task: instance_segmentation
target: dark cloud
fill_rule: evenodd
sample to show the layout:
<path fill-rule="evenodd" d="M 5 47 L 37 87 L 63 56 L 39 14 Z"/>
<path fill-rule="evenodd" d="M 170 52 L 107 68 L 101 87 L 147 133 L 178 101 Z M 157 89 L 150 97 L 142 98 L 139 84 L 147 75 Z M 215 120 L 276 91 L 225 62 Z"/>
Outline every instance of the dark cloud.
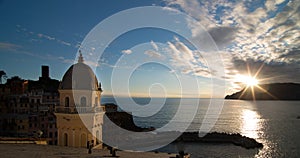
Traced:
<path fill-rule="evenodd" d="M 264 79 L 261 81 L 265 83 L 280 82 L 293 82 L 300 83 L 300 62 L 289 63 L 279 62 L 273 62 L 267 63 L 263 61 L 257 61 L 249 59 L 246 61 L 239 59 L 233 59 L 232 61 L 234 64 L 235 69 L 239 71 L 240 74 L 247 74 L 248 70 L 247 66 L 248 66 L 251 73 L 253 75 L 258 71 L 262 65 L 262 68 L 257 77 L 257 78 L 262 79 Z"/>
<path fill-rule="evenodd" d="M 219 48 L 222 48 L 230 43 L 235 39 L 235 35 L 237 30 L 237 28 L 229 27 L 212 27 L 214 28 L 210 28 L 208 31 L 211 36 L 216 43 Z"/>
<path fill-rule="evenodd" d="M 299 62 L 300 60 L 300 49 L 296 49 L 296 50 L 289 51 L 289 52 L 285 54 L 281 54 L 279 58 L 283 58 L 287 60 L 287 62 Z"/>

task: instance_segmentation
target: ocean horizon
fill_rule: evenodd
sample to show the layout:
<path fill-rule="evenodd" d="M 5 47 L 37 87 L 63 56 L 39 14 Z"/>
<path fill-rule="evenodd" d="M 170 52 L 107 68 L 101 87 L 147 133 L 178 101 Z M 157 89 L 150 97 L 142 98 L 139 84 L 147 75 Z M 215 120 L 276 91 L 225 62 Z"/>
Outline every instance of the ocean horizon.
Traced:
<path fill-rule="evenodd" d="M 216 116 L 209 115 L 210 119 L 217 120 L 210 131 L 213 132 L 238 133 L 249 138 L 253 138 L 265 146 L 261 149 L 246 149 L 232 145 L 216 144 L 190 143 L 185 145 L 185 150 L 192 155 L 192 157 L 202 156 L 217 157 L 273 157 L 296 157 L 300 156 L 300 150 L 299 152 L 300 145 L 298 132 L 300 129 L 300 120 L 296 118 L 300 115 L 300 108 L 299 110 L 300 101 L 261 101 L 231 100 L 225 100 L 220 115 Z M 144 127 L 153 127 L 160 129 L 170 122 L 179 128 L 187 124 L 188 123 L 189 125 L 185 132 L 197 132 L 200 128 L 210 103 L 211 99 L 199 99 L 199 104 L 195 105 L 189 103 L 190 100 L 194 104 L 193 100 L 198 98 L 183 98 L 185 101 L 183 105 L 179 102 L 181 98 L 166 98 L 165 102 L 159 111 L 148 117 L 133 116 L 134 121 L 137 126 Z M 132 98 L 136 103 L 142 106 L 146 105 L 150 102 L 151 98 Z M 193 122 L 187 122 L 186 118 L 191 114 L 190 108 L 197 105 L 197 111 L 192 121 Z M 166 152 L 176 152 L 177 149 L 175 145 L 170 145 L 160 150 Z M 102 99 L 102 103 L 113 103 L 118 104 L 114 98 L 103 97 Z M 180 115 L 180 117 L 174 117 L 180 105 L 184 110 Z M 129 104 L 122 98 L 119 102 L 119 104 Z M 139 111 L 126 111 L 134 114 L 139 113 Z M 153 98 L 151 104 L 155 104 L 155 98 Z M 210 108 L 215 107 L 212 104 Z"/>

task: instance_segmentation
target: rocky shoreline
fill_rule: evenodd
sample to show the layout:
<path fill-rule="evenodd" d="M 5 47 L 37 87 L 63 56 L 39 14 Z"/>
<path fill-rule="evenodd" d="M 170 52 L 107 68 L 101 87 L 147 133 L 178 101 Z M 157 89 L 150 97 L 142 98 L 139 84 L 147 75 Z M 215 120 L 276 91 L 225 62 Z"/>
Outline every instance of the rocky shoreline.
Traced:
<path fill-rule="evenodd" d="M 184 132 L 181 136 L 174 141 L 175 143 L 178 142 L 192 142 L 211 143 L 228 143 L 243 147 L 247 149 L 260 148 L 264 147 L 263 146 L 263 144 L 256 141 L 255 139 L 246 137 L 247 136 L 242 136 L 241 134 L 237 134 L 221 133 L 215 132 L 209 133 L 202 137 L 199 137 L 199 133 L 197 132 Z"/>

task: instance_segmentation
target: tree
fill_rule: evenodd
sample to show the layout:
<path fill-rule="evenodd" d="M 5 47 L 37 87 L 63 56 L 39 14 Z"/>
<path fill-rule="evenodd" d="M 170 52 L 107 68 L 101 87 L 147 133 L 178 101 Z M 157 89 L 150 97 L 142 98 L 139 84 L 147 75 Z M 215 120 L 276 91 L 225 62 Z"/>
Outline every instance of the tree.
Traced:
<path fill-rule="evenodd" d="M 6 79 L 7 77 L 6 73 L 2 70 L 0 70 L 0 84 L 2 84 L 2 79 Z"/>

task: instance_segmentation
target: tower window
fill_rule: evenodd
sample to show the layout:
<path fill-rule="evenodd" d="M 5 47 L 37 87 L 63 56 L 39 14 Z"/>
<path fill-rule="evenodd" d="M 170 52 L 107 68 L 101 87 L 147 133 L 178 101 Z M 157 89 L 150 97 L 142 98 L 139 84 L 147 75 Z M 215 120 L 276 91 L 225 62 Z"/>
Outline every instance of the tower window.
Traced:
<path fill-rule="evenodd" d="M 98 106 L 98 97 L 95 97 L 95 106 Z"/>
<path fill-rule="evenodd" d="M 65 107 L 69 107 L 69 97 L 66 97 L 65 100 Z"/>
<path fill-rule="evenodd" d="M 83 105 L 85 108 L 86 104 L 86 97 L 81 97 L 81 103 L 80 101 L 82 107 Z"/>

